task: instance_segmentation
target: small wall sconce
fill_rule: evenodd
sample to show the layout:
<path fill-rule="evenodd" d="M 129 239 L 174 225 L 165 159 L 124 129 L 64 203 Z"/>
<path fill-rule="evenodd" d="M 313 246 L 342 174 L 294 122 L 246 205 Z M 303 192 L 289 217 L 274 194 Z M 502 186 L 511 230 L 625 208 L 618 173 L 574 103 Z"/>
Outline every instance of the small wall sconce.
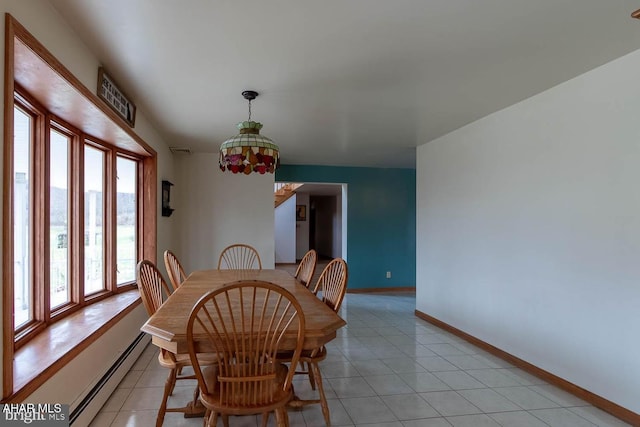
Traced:
<path fill-rule="evenodd" d="M 170 189 L 173 184 L 166 180 L 162 180 L 162 216 L 169 217 L 174 210 L 170 206 Z"/>

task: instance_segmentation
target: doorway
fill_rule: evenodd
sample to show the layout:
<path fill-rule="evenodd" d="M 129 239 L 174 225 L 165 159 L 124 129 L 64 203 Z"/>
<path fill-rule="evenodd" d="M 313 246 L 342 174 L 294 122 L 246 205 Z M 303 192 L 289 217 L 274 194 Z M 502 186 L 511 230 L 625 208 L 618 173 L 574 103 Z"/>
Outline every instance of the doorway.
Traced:
<path fill-rule="evenodd" d="M 309 249 L 315 249 L 320 258 L 330 259 L 342 256 L 341 245 L 336 245 L 339 241 L 338 239 L 341 233 L 339 232 L 340 226 L 339 221 L 341 212 L 337 210 L 338 203 L 336 195 L 315 195 L 311 194 L 309 198 L 309 226 L 308 233 Z"/>
<path fill-rule="evenodd" d="M 289 234 L 291 240 L 295 241 L 295 263 L 300 260 L 308 250 L 315 249 L 321 258 L 329 259 L 339 257 L 346 259 L 347 249 L 347 185 L 336 183 L 300 183 L 295 190 L 295 201 L 288 206 L 284 204 L 276 208 L 277 225 L 276 232 L 276 254 L 284 253 L 284 248 L 278 248 L 278 241 L 288 241 L 286 234 Z M 285 226 L 277 218 L 288 217 L 293 218 L 290 226 Z M 291 214 L 277 211 L 291 209 Z M 304 215 L 299 214 L 304 211 Z"/>

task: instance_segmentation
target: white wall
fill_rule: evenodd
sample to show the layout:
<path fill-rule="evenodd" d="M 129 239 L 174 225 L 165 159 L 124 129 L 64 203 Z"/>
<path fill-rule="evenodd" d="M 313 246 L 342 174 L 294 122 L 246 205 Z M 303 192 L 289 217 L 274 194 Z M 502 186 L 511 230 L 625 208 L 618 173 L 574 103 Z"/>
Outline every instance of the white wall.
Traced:
<path fill-rule="evenodd" d="M 307 216 L 306 221 L 296 221 L 296 259 L 301 260 L 310 248 L 309 237 L 310 209 L 309 198 L 309 194 L 299 192 L 296 194 L 297 200 L 296 204 L 305 205 L 306 213 Z"/>
<path fill-rule="evenodd" d="M 67 25 L 47 1 L 43 0 L 20 1 L 16 0 L 0 0 L 0 11 L 10 13 L 23 25 L 87 87 L 95 91 L 98 69 L 101 64 L 108 67 L 108 63 L 102 64 L 101 58 L 97 58 Z M 136 336 L 146 314 L 142 304 L 120 322 L 135 333 L 114 337 L 110 334 L 106 334 L 95 342 L 91 348 L 103 348 L 101 360 L 79 356 L 66 366 L 64 371 L 83 372 L 89 370 L 95 374 L 94 378 L 84 376 L 60 382 L 60 377 L 54 377 L 33 393 L 40 401 L 59 402 L 61 397 L 69 400 L 62 403 L 71 403 L 76 401 L 93 381 L 103 375 L 120 354 L 132 341 L 132 336 Z M 139 109 L 136 115 L 136 123 L 135 132 L 158 152 L 158 178 L 163 179 L 173 179 L 173 161 L 166 144 L 146 118 L 143 111 Z M 162 219 L 159 215 L 158 226 L 162 231 L 158 237 L 158 251 L 161 252 L 165 246 L 172 246 L 173 232 L 173 221 Z M 0 69 L 4 70 L 4 53 L 0 55 Z M 0 94 L 4 100 L 3 91 L 4 87 L 0 84 Z M 158 210 L 162 200 L 158 193 Z M 4 43 L 0 43 L 0 49 L 4 52 Z M 4 28 L 4 15 L 0 24 Z M 0 124 L 3 124 L 3 116 L 0 116 Z"/>
<path fill-rule="evenodd" d="M 633 411 L 640 412 L 640 315 L 640 80 L 640 50 L 417 148 L 417 309 L 439 319 L 554 374 Z"/>
<path fill-rule="evenodd" d="M 234 174 L 220 171 L 218 164 L 218 155 L 213 153 L 199 153 L 188 155 L 177 155 L 176 160 L 177 184 L 172 187 L 172 201 L 175 194 L 174 214 L 180 232 L 177 238 L 177 253 L 187 272 L 199 269 L 216 268 L 220 253 L 227 246 L 234 243 L 244 243 L 254 246 L 259 252 L 262 262 L 263 268 L 274 268 L 274 174 Z"/>
<path fill-rule="evenodd" d="M 340 250 L 340 255 L 344 260 L 348 262 L 347 255 L 347 238 L 348 234 L 347 230 L 348 208 L 348 184 L 342 184 L 342 189 L 340 199 L 340 210 L 341 214 L 340 219 L 340 243 L 341 241 Z"/>
<path fill-rule="evenodd" d="M 112 353 L 104 350 L 107 348 L 120 346 L 123 339 L 129 344 L 133 342 L 140 333 L 139 328 L 149 317 L 144 309 L 134 311 L 132 315 L 128 316 L 108 331 L 97 341 L 93 343 L 77 357 L 76 361 L 65 366 L 53 375 L 50 380 L 29 396 L 28 401 L 42 403 L 62 402 L 70 404 L 72 411 L 103 376 L 105 372 L 96 369 L 97 366 L 111 366 L 114 362 Z M 85 388 L 80 395 L 74 388 L 69 387 L 69 383 L 81 384 Z M 146 336 L 142 348 L 150 342 L 150 337 Z M 120 374 L 126 375 L 126 371 Z M 135 359 L 129 362 L 135 362 Z"/>
<path fill-rule="evenodd" d="M 296 195 L 294 195 L 275 208 L 275 263 L 296 263 Z"/>
<path fill-rule="evenodd" d="M 342 194 L 341 195 L 336 196 L 336 210 L 335 214 L 333 218 L 333 240 L 332 255 L 334 258 L 338 257 L 342 257 L 342 249 L 343 245 L 342 238 L 342 219 L 344 210 L 342 206 L 343 200 Z"/>

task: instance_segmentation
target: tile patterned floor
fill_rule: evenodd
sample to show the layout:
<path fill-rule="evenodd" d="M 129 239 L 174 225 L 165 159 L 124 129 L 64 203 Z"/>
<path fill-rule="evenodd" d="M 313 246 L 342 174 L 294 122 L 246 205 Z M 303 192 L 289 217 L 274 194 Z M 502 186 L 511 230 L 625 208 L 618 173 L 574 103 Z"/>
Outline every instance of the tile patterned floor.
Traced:
<path fill-rule="evenodd" d="M 619 420 L 440 329 L 414 317 L 415 297 L 412 293 L 387 295 L 348 294 L 341 310 L 341 316 L 349 323 L 328 346 L 328 358 L 321 364 L 333 426 L 402 427 L 615 427 L 628 425 Z M 94 420 L 90 427 L 122 426 L 131 427 L 153 427 L 167 372 L 157 364 L 156 348 L 150 345 L 145 351 Z M 301 410 L 289 412 L 291 426 L 325 426 L 319 405 L 310 405 Z M 177 406 L 190 399 L 195 382 L 181 381 L 168 404 Z M 180 413 L 167 413 L 164 427 L 202 426 L 202 419 L 184 419 Z M 259 417 L 230 417 L 231 427 L 256 427 L 260 425 Z M 296 393 L 304 398 L 316 395 L 302 376 L 295 381 Z"/>

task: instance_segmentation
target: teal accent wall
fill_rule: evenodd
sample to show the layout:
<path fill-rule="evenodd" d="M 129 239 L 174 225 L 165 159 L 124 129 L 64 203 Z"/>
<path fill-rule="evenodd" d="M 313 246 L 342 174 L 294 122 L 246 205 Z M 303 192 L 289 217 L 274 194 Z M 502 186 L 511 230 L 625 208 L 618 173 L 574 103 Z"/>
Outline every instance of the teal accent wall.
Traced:
<path fill-rule="evenodd" d="M 296 165 L 282 165 L 276 172 L 275 181 L 286 182 L 347 183 L 347 258 L 349 270 L 348 288 L 415 287 L 416 277 L 416 174 L 414 169 L 372 168 Z M 392 275 L 391 279 L 386 279 L 386 271 L 391 271 Z"/>

